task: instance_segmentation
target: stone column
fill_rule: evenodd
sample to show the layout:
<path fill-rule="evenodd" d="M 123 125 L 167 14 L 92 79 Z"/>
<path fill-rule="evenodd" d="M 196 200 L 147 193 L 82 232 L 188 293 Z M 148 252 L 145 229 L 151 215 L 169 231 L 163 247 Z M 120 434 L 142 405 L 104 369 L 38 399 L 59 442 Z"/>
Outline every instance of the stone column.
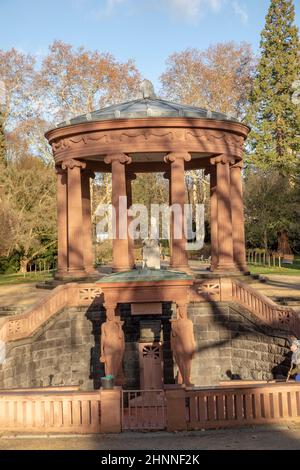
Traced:
<path fill-rule="evenodd" d="M 246 260 L 245 237 L 244 218 L 243 193 L 241 171 L 243 167 L 243 161 L 239 161 L 230 167 L 231 191 L 231 203 L 232 219 L 233 241 L 233 247 L 234 261 L 238 269 L 242 272 L 249 272 L 247 265 Z"/>
<path fill-rule="evenodd" d="M 187 153 L 174 152 L 169 154 L 165 158 L 165 162 L 169 162 L 171 166 L 171 204 L 177 206 L 178 212 L 176 215 L 172 212 L 172 241 L 171 264 L 170 262 L 171 268 L 179 270 L 188 270 L 188 260 L 186 248 L 186 237 L 184 231 L 184 215 L 185 193 L 184 162 L 190 160 L 191 156 Z"/>
<path fill-rule="evenodd" d="M 216 166 L 212 164 L 210 171 L 210 217 L 211 239 L 211 270 L 213 271 L 218 265 L 218 202 L 216 182 Z"/>
<path fill-rule="evenodd" d="M 136 179 L 136 175 L 132 173 L 128 173 L 127 175 L 126 173 L 126 183 L 127 205 L 127 209 L 128 211 L 132 204 L 132 181 Z M 134 243 L 134 239 L 130 236 L 128 231 L 128 251 L 129 261 L 131 269 L 134 267 L 135 263 Z M 131 216 L 127 214 L 127 218 L 128 228 L 130 223 L 132 221 L 132 217 Z"/>
<path fill-rule="evenodd" d="M 163 174 L 164 179 L 168 180 L 169 186 L 169 200 L 168 202 L 170 208 L 171 204 L 172 197 L 171 194 L 171 176 L 170 172 L 167 172 Z M 172 222 L 172 218 L 171 216 L 169 231 L 170 229 L 169 238 L 169 249 L 170 261 L 172 257 L 172 237 L 173 227 Z"/>
<path fill-rule="evenodd" d="M 90 178 L 94 178 L 96 174 L 92 171 L 87 169 L 82 172 L 81 178 L 82 188 L 82 204 L 83 234 L 84 260 L 84 268 L 87 274 L 98 274 L 94 267 L 94 255 L 92 235 L 91 207 L 90 180 Z"/>
<path fill-rule="evenodd" d="M 211 164 L 216 166 L 217 200 L 218 207 L 217 208 L 218 234 L 218 263 L 216 267 L 213 267 L 213 271 L 235 271 L 236 269 L 233 257 L 233 239 L 232 228 L 230 182 L 230 164 L 234 163 L 234 158 L 223 154 L 211 159 Z"/>
<path fill-rule="evenodd" d="M 83 244 L 83 231 L 82 208 L 81 174 L 81 170 L 85 168 L 86 164 L 78 160 L 72 159 L 62 163 L 62 168 L 67 170 L 68 211 L 68 273 L 70 277 L 85 277 L 84 265 Z"/>
<path fill-rule="evenodd" d="M 126 179 L 125 164 L 131 163 L 131 158 L 124 154 L 119 153 L 117 154 L 110 154 L 106 156 L 104 160 L 106 164 L 111 164 L 112 178 L 112 202 L 115 212 L 115 220 L 113 224 L 113 231 L 114 235 L 113 242 L 113 272 L 130 270 L 130 266 L 128 246 L 127 215 L 126 184 Z"/>
<path fill-rule="evenodd" d="M 67 172 L 60 167 L 56 167 L 57 181 L 57 217 L 58 239 L 58 262 L 57 271 L 55 277 L 59 279 L 66 275 L 67 275 L 68 265 L 68 248 L 67 225 Z"/>

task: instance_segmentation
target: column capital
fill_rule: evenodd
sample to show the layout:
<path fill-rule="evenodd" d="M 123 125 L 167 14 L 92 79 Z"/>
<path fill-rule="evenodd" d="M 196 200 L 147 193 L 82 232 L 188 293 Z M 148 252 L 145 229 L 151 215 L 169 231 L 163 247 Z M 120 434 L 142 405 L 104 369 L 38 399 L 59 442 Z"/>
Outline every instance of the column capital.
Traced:
<path fill-rule="evenodd" d="M 75 159 L 71 159 L 62 163 L 62 168 L 63 170 L 68 169 L 73 169 L 78 167 L 82 169 L 85 169 L 86 167 L 86 163 Z"/>
<path fill-rule="evenodd" d="M 104 159 L 104 162 L 107 164 L 112 164 L 112 162 L 117 161 L 120 163 L 125 164 L 129 164 L 132 162 L 132 158 L 127 155 L 128 154 L 118 153 L 115 153 L 111 154 L 107 154 Z"/>
<path fill-rule="evenodd" d="M 177 160 L 182 160 L 187 162 L 191 160 L 191 156 L 189 153 L 185 152 L 172 152 L 165 155 L 164 160 L 165 163 L 172 163 L 176 161 Z"/>
<path fill-rule="evenodd" d="M 225 154 L 221 154 L 210 159 L 210 163 L 213 165 L 219 164 L 219 163 L 223 164 L 227 164 L 227 163 L 231 164 L 231 165 L 235 163 L 235 159 L 233 156 Z"/>
<path fill-rule="evenodd" d="M 231 165 L 231 168 L 238 168 L 242 169 L 244 167 L 244 163 L 243 160 L 237 160 L 239 161 L 235 161 L 234 164 Z"/>

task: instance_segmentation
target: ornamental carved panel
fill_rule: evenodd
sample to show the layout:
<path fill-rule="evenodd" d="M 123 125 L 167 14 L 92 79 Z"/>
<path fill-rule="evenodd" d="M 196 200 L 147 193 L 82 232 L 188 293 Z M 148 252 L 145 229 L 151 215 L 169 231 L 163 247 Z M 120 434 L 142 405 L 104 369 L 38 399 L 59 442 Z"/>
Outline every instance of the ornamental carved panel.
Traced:
<path fill-rule="evenodd" d="M 220 281 L 196 281 L 191 292 L 191 301 L 205 301 L 209 300 L 220 301 L 221 293 Z"/>
<path fill-rule="evenodd" d="M 103 293 L 101 288 L 80 288 L 79 291 L 79 299 L 80 303 L 84 303 L 84 304 L 93 302 L 102 303 L 102 293 Z"/>
<path fill-rule="evenodd" d="M 242 157 L 243 144 L 247 134 L 242 125 L 230 123 L 219 125 L 210 123 L 206 124 L 198 120 L 189 122 L 169 119 L 153 121 L 153 128 L 148 123 L 142 123 L 137 119 L 135 123 L 128 120 L 122 129 L 117 123 L 114 128 L 108 129 L 106 122 L 102 126 L 106 128 L 101 128 L 101 123 L 85 124 L 73 130 L 73 135 L 65 128 L 53 130 L 53 136 L 49 138 L 56 161 L 60 161 L 70 158 L 86 158 L 96 155 L 99 160 L 103 160 L 103 154 L 119 152 L 127 153 L 158 152 L 170 152 L 174 151 L 208 153 L 229 153 L 238 158 Z"/>
<path fill-rule="evenodd" d="M 290 324 L 291 322 L 292 316 L 290 312 L 288 311 L 278 311 L 278 321 L 279 325 L 284 326 L 286 326 Z"/>
<path fill-rule="evenodd" d="M 7 329 L 8 337 L 13 337 L 19 334 L 22 330 L 22 320 L 10 320 L 8 323 Z"/>

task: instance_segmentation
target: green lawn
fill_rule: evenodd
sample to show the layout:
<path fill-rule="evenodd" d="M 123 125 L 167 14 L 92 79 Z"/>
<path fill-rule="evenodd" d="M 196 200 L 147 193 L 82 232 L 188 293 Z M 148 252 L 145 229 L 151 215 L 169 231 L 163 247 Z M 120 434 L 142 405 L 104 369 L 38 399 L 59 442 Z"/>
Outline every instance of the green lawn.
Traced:
<path fill-rule="evenodd" d="M 266 266 L 250 264 L 248 262 L 249 269 L 251 272 L 251 274 L 270 274 L 291 275 L 300 275 L 300 259 L 296 259 L 293 264 L 294 265 L 283 265 L 285 266 L 280 268 L 277 266 L 273 267 L 273 266 L 270 267 Z"/>
<path fill-rule="evenodd" d="M 46 272 L 42 273 L 33 274 L 35 273 L 29 273 L 24 276 L 23 274 L 0 274 L 0 285 L 11 284 L 17 284 L 35 282 L 39 282 L 51 279 L 53 278 L 53 272 Z"/>

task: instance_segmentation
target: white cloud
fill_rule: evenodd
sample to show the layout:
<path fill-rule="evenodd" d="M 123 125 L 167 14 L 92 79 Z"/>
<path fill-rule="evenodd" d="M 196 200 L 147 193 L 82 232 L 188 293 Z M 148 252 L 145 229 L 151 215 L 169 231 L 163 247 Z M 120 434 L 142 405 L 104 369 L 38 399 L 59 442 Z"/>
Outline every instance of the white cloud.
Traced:
<path fill-rule="evenodd" d="M 219 13 L 221 11 L 222 7 L 227 0 L 162 0 L 160 1 L 170 9 L 171 13 L 194 22 L 204 15 L 207 10 L 211 10 L 215 13 Z"/>
<path fill-rule="evenodd" d="M 209 10 L 216 14 L 220 14 L 224 7 L 228 7 L 233 9 L 235 14 L 239 17 L 242 22 L 246 23 L 248 19 L 248 14 L 245 5 L 241 5 L 240 0 L 139 0 L 139 7 L 141 5 L 159 10 L 166 9 L 168 13 L 183 20 L 194 23 L 198 21 Z M 135 2 L 131 0 L 101 0 L 102 8 L 92 12 L 94 17 L 95 16 L 99 18 L 105 16 L 110 16 L 117 13 L 119 5 L 127 3 L 136 10 Z M 78 2 L 83 0 L 72 0 Z"/>
<path fill-rule="evenodd" d="M 212 10 L 216 12 L 219 12 L 221 9 L 224 3 L 224 0 L 207 0 L 207 2 Z"/>
<path fill-rule="evenodd" d="M 102 7 L 97 9 L 98 10 L 92 10 L 88 16 L 92 16 L 97 19 L 101 18 L 102 17 L 111 16 L 117 11 L 117 7 L 123 3 L 127 3 L 129 1 L 127 0 L 105 0 L 101 2 L 103 5 Z M 82 0 L 76 0 L 79 1 L 84 1 Z"/>
<path fill-rule="evenodd" d="M 203 0 L 165 0 L 164 3 L 170 8 L 172 13 L 178 15 L 182 16 L 188 19 L 197 19 L 201 12 L 201 8 L 203 5 Z"/>
<path fill-rule="evenodd" d="M 240 18 L 243 23 L 247 23 L 248 19 L 248 13 L 246 9 L 245 5 L 241 5 L 237 0 L 233 0 L 231 4 L 233 8 L 236 15 L 240 17 Z"/>
<path fill-rule="evenodd" d="M 184 19 L 189 20 L 196 21 L 208 11 L 206 10 L 211 10 L 213 13 L 218 14 L 225 8 L 232 8 L 234 12 L 240 19 L 245 24 L 248 20 L 248 14 L 245 6 L 240 3 L 240 0 L 161 0 L 161 3 L 168 7 L 171 13 Z"/>
<path fill-rule="evenodd" d="M 106 9 L 106 13 L 111 14 L 118 5 L 126 2 L 128 0 L 106 0 L 106 6 L 105 11 Z"/>

